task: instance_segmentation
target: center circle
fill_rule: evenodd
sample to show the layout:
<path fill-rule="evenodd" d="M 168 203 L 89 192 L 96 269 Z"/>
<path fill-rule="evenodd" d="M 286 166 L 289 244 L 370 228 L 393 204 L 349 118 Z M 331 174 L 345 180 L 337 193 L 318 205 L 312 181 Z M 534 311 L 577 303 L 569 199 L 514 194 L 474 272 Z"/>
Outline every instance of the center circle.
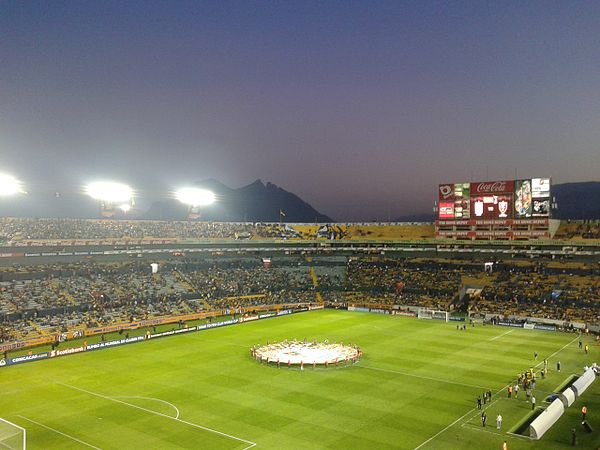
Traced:
<path fill-rule="evenodd" d="M 322 365 L 327 366 L 331 364 L 337 365 L 342 364 L 346 365 L 356 363 L 362 355 L 362 352 L 358 346 L 354 345 L 345 345 L 342 343 L 316 342 L 318 341 L 308 342 L 288 341 L 268 343 L 265 345 L 258 345 L 251 348 L 251 354 L 259 362 L 268 364 L 289 365 Z"/>

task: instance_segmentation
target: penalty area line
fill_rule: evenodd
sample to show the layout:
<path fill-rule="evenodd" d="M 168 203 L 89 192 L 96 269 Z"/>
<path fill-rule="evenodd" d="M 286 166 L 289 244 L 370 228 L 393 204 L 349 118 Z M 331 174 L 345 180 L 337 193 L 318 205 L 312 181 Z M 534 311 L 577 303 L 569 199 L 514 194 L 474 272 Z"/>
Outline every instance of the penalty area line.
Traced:
<path fill-rule="evenodd" d="M 100 448 L 79 439 L 75 437 L 48 426 L 41 423 L 28 418 L 21 415 L 16 416 L 31 423 L 32 423 L 53 432 L 68 438 L 86 446 L 97 450 L 101 450 Z"/>
<path fill-rule="evenodd" d="M 246 450 L 258 445 L 254 442 L 238 437 L 207 427 L 171 416 L 136 405 L 101 394 L 78 387 L 64 383 L 59 382 L 56 384 L 100 398 L 118 403 L 162 417 L 182 423 L 192 427 L 206 431 L 232 439 L 249 445 L 242 450 Z"/>
<path fill-rule="evenodd" d="M 151 397 L 135 396 L 115 396 L 114 399 L 134 399 L 151 400 L 159 402 L 167 405 L 173 408 L 176 412 L 175 420 L 176 418 L 177 420 L 180 416 L 180 412 L 178 408 L 176 406 L 169 402 L 156 398 Z"/>

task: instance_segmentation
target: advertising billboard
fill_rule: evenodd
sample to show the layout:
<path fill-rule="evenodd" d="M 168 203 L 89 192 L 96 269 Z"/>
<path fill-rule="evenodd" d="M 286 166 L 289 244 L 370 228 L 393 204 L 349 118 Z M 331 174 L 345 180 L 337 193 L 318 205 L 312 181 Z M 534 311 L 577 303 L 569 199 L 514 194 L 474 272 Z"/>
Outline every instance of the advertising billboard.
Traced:
<path fill-rule="evenodd" d="M 454 218 L 459 219 L 470 218 L 470 183 L 458 183 L 454 185 Z"/>
<path fill-rule="evenodd" d="M 550 214 L 550 178 L 535 178 L 531 180 L 532 184 L 532 207 L 533 211 L 532 215 L 536 217 L 548 217 Z"/>
<path fill-rule="evenodd" d="M 439 215 L 439 219 L 462 219 L 470 217 L 470 183 L 454 183 L 452 184 L 445 184 L 439 185 L 438 193 Z"/>
<path fill-rule="evenodd" d="M 515 209 L 515 218 L 526 218 L 532 216 L 532 185 L 531 180 L 519 180 L 515 182 L 515 199 L 514 203 Z"/>
<path fill-rule="evenodd" d="M 510 194 L 514 194 L 514 186 L 515 182 L 512 180 L 508 181 L 498 181 L 478 182 L 470 184 L 470 188 L 471 196 L 487 195 Z"/>

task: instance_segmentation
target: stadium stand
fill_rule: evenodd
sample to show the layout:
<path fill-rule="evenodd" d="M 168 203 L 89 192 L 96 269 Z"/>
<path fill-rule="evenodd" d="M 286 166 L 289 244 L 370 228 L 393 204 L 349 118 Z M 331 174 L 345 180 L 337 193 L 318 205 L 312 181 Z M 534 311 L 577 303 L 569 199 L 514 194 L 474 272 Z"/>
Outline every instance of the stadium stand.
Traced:
<path fill-rule="evenodd" d="M 576 241 L 581 240 L 600 240 L 600 221 L 596 221 L 574 222 L 568 221 L 566 222 L 562 222 L 555 235 L 555 239 L 570 240 Z"/>
<path fill-rule="evenodd" d="M 317 225 L 261 223 L 224 223 L 181 221 L 107 220 L 84 219 L 17 218 L 0 218 L 0 242 L 18 242 L 32 240 L 87 240 L 110 239 L 248 239 L 301 239 L 312 240 L 316 239 L 345 240 L 418 240 L 434 238 L 434 228 L 432 224 L 409 223 L 399 224 L 325 224 Z"/>
<path fill-rule="evenodd" d="M 308 253 L 301 251 L 278 260 L 271 268 L 260 256 L 270 261 L 270 252 L 259 249 L 251 256 L 241 251 L 227 255 L 194 259 L 182 253 L 178 258 L 159 261 L 160 271 L 153 274 L 147 262 L 103 262 L 90 256 L 79 262 L 56 262 L 32 265 L 11 264 L 0 267 L 0 338 L 4 341 L 42 334 L 52 334 L 76 327 L 92 327 L 139 319 L 197 313 L 201 311 L 223 311 L 287 303 L 326 302 L 334 306 L 365 305 L 392 307 L 417 307 L 507 318 L 532 317 L 572 322 L 599 323 L 600 269 L 597 262 L 514 259 L 496 262 L 493 273 L 484 272 L 482 260 L 457 259 L 458 253 L 448 252 L 446 258 L 387 256 L 385 251 L 359 253 L 343 243 L 345 254 L 336 254 L 327 250 L 327 244 L 315 243 Z M 421 241 L 434 239 L 434 226 L 430 224 L 326 224 L 228 223 L 12 218 L 0 218 L 0 240 L 9 246 L 33 241 L 68 240 L 72 245 L 93 246 L 112 239 L 225 240 L 277 240 L 374 241 L 382 243 L 391 240 Z M 600 222 L 565 223 L 560 226 L 556 237 L 567 242 L 599 239 Z M 477 286 L 476 294 L 465 294 L 467 286 Z"/>

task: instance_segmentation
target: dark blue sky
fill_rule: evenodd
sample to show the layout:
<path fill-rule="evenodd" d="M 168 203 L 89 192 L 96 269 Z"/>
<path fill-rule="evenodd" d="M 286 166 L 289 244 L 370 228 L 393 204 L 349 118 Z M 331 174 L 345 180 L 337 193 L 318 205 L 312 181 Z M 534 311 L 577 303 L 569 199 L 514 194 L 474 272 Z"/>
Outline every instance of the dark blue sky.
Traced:
<path fill-rule="evenodd" d="M 552 175 L 554 182 L 600 180 L 600 3 L 560 1 L 386 2 L 257 2 L 103 1 L 43 2 L 0 1 L 0 171 L 14 173 L 34 190 L 68 190 L 101 176 L 129 182 L 149 199 L 189 182 L 213 177 L 235 188 L 261 177 L 299 195 L 322 212 L 336 218 L 362 220 L 430 211 L 438 182 Z"/>

